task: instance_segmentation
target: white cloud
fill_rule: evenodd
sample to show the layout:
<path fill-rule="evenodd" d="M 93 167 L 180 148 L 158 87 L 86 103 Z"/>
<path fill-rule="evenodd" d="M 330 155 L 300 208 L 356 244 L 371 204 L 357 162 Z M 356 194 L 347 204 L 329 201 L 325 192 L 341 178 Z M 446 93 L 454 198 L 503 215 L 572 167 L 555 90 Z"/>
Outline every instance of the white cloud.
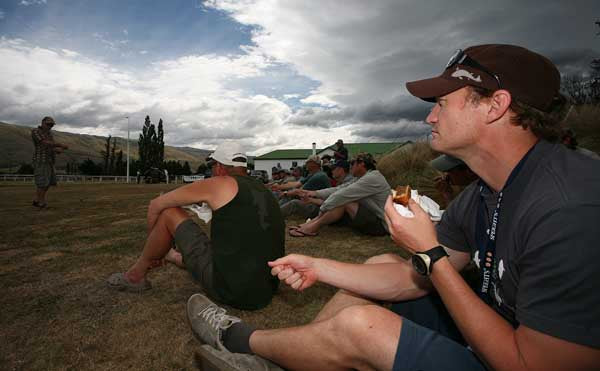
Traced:
<path fill-rule="evenodd" d="M 283 147 L 310 147 L 310 143 L 316 140 L 321 145 L 331 144 L 341 134 L 339 130 L 323 130 L 318 134 L 310 127 L 286 127 L 285 122 L 292 114 L 291 108 L 281 101 L 262 95 L 249 95 L 242 91 L 227 89 L 223 85 L 233 79 L 261 76 L 271 65 L 270 60 L 251 47 L 248 54 L 236 56 L 218 56 L 214 55 L 188 56 L 156 63 L 143 70 L 127 71 L 93 60 L 67 49 L 57 51 L 32 45 L 23 40 L 1 38 L 0 43 L 0 59 L 3 71 L 3 83 L 0 87 L 0 121 L 34 125 L 43 115 L 52 114 L 59 122 L 57 129 L 101 135 L 125 136 L 127 121 L 124 117 L 130 115 L 133 139 L 137 136 L 136 129 L 140 128 L 146 113 L 156 123 L 160 117 L 165 123 L 167 143 L 173 145 L 191 145 L 203 148 L 212 148 L 225 139 L 239 139 L 252 154 Z"/>
<path fill-rule="evenodd" d="M 146 50 L 142 50 L 138 52 L 140 53 L 138 54 L 145 55 L 149 52 Z"/>
<path fill-rule="evenodd" d="M 47 4 L 47 0 L 20 0 L 22 1 L 18 4 L 23 6 L 38 5 L 43 5 Z"/>
<path fill-rule="evenodd" d="M 5 13 L 4 11 L 0 9 L 0 20 L 4 19 L 5 17 Z"/>
<path fill-rule="evenodd" d="M 78 57 L 80 54 L 74 51 L 67 49 L 61 49 L 62 52 L 65 56 L 70 57 Z"/>

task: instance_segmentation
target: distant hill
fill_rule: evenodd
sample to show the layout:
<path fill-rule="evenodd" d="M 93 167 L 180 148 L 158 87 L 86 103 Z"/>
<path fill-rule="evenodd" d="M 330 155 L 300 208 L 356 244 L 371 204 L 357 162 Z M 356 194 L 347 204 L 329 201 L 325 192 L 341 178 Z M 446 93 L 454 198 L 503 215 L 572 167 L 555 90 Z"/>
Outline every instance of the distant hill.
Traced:
<path fill-rule="evenodd" d="M 19 126 L 0 122 L 0 170 L 10 170 L 15 171 L 22 164 L 31 162 L 34 147 L 31 138 L 31 127 Z M 106 137 L 92 135 L 68 133 L 52 130 L 53 134 L 56 141 L 68 145 L 70 149 L 56 157 L 56 169 L 65 169 L 67 162 L 74 162 L 81 163 L 88 158 L 96 162 L 103 161 L 100 153 L 105 147 Z M 188 161 L 194 171 L 212 151 L 187 147 L 181 147 L 165 146 L 165 160 Z M 130 160 L 138 158 L 137 137 L 130 140 Z M 126 159 L 127 139 L 116 137 L 117 153 L 121 148 Z"/>

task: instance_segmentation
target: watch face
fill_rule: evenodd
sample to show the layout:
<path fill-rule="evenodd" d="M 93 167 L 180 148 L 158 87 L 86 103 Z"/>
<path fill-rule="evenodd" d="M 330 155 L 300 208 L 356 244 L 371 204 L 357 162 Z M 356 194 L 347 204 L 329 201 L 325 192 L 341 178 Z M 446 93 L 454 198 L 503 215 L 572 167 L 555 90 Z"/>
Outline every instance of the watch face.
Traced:
<path fill-rule="evenodd" d="M 427 266 L 426 264 L 421 257 L 417 255 L 413 255 L 411 260 L 414 268 L 417 272 L 418 273 L 422 275 L 426 275 L 427 273 Z"/>

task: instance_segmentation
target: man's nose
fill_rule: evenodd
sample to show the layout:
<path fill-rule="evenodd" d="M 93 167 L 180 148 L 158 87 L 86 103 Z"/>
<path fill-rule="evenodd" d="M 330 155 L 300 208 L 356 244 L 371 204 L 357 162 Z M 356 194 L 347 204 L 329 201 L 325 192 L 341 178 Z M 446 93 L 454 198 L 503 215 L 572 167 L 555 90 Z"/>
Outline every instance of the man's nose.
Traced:
<path fill-rule="evenodd" d="M 433 106 L 430 111 L 426 118 L 426 122 L 431 125 L 437 123 L 438 119 L 438 106 L 437 104 Z"/>

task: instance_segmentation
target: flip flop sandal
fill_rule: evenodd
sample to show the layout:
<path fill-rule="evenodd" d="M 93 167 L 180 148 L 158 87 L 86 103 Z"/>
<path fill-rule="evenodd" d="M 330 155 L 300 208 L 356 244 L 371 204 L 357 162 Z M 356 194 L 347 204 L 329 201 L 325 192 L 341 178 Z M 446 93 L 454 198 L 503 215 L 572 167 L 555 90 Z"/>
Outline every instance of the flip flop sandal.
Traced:
<path fill-rule="evenodd" d="M 112 288 L 120 291 L 141 292 L 152 288 L 151 282 L 145 279 L 138 283 L 133 283 L 127 280 L 123 272 L 119 272 L 111 275 L 107 280 L 108 285 Z"/>

